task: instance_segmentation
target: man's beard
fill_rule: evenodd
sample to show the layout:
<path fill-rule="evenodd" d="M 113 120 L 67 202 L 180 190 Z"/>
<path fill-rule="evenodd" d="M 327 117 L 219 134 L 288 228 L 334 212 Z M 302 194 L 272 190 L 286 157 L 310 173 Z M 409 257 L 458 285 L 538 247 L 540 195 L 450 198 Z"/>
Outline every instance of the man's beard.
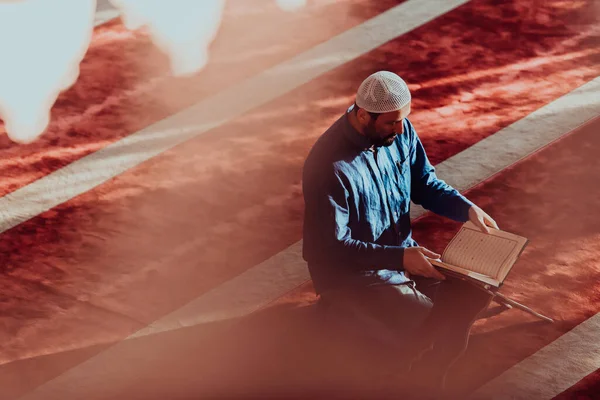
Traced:
<path fill-rule="evenodd" d="M 365 128 L 365 135 L 370 141 L 373 146 L 378 147 L 387 147 L 391 146 L 394 142 L 397 134 L 394 133 L 385 137 L 381 137 L 377 135 L 377 131 L 372 123 L 369 123 Z"/>

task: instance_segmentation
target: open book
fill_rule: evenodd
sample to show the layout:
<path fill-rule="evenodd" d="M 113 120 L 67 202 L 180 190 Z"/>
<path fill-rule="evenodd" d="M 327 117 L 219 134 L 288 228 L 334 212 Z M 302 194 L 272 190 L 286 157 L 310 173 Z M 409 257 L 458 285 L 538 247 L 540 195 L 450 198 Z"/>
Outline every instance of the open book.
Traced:
<path fill-rule="evenodd" d="M 490 228 L 490 234 L 484 233 L 471 222 L 466 222 L 445 249 L 440 260 L 429 259 L 433 265 L 439 268 L 440 272 L 461 277 L 467 277 L 479 282 L 497 287 L 501 285 L 527 244 L 529 239 L 510 233 Z"/>

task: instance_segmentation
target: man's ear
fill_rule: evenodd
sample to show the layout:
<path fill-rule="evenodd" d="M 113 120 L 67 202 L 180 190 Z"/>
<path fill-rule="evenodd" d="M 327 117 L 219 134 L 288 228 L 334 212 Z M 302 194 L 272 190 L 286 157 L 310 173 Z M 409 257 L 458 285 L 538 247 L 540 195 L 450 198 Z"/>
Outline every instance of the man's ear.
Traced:
<path fill-rule="evenodd" d="M 357 111 L 357 119 L 360 124 L 364 126 L 365 126 L 368 124 L 370 116 L 364 109 L 360 108 Z"/>

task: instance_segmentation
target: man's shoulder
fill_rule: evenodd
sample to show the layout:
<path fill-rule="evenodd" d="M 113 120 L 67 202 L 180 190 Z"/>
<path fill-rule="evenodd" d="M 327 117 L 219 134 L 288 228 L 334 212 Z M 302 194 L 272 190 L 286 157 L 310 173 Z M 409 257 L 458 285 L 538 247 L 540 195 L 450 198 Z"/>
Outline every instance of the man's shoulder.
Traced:
<path fill-rule="evenodd" d="M 345 175 L 352 169 L 356 155 L 351 154 L 347 151 L 324 151 L 322 152 L 314 148 L 313 149 L 305 161 L 303 170 L 305 177 L 312 176 L 319 176 L 323 177 L 328 176 L 332 177 L 336 175 L 341 176 Z"/>
<path fill-rule="evenodd" d="M 305 162 L 305 167 L 313 167 L 325 168 L 329 166 L 333 168 L 336 164 L 343 163 L 351 153 L 351 148 L 344 136 L 343 117 L 340 117 L 337 121 L 328 128 L 316 141 L 309 152 Z"/>
<path fill-rule="evenodd" d="M 418 137 L 417 133 L 413 125 L 409 119 L 405 117 L 404 122 L 404 130 L 407 135 L 406 134 L 406 139 L 408 139 L 411 143 L 415 141 L 413 140 Z"/>
<path fill-rule="evenodd" d="M 401 150 L 412 151 L 412 148 L 416 145 L 418 138 L 417 134 L 411 122 L 406 117 L 403 123 L 404 133 L 397 136 L 395 142 L 396 146 Z"/>

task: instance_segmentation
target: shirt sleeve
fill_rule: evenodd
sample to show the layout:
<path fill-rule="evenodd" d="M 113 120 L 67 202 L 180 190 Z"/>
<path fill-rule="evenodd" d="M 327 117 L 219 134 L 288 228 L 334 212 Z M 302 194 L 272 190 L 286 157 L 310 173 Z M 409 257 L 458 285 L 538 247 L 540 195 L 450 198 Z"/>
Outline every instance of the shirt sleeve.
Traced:
<path fill-rule="evenodd" d="M 429 161 L 423 146 L 412 125 L 408 123 L 412 138 L 411 161 L 411 199 L 414 203 L 419 205 L 438 214 L 460 222 L 466 222 L 468 219 L 468 212 L 473 203 L 463 196 L 455 189 L 436 176 L 434 168 Z"/>
<path fill-rule="evenodd" d="M 323 255 L 322 259 L 346 263 L 354 268 L 359 270 L 402 269 L 403 263 L 404 248 L 399 246 L 387 246 L 355 239 L 349 226 L 350 218 L 348 199 L 349 193 L 341 178 L 334 172 L 330 172 L 327 177 L 324 173 L 315 185 L 305 185 L 304 189 L 306 210 L 309 216 L 310 229 L 312 246 L 317 247 L 319 252 Z"/>

